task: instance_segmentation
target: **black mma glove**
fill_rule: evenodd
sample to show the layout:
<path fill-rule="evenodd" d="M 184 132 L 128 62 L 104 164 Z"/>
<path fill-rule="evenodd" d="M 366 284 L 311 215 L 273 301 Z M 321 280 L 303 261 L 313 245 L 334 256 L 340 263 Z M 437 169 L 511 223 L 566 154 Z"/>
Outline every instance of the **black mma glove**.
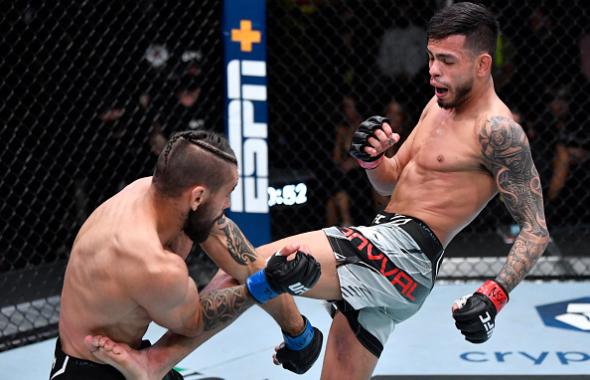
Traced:
<path fill-rule="evenodd" d="M 279 253 L 274 254 L 268 261 L 265 268 L 252 275 L 247 278 L 246 283 L 247 288 L 253 298 L 260 303 L 264 303 L 282 293 L 287 292 L 293 295 L 299 295 L 307 291 L 314 286 L 319 279 L 321 274 L 320 264 L 316 261 L 314 257 L 301 251 L 297 251 L 293 260 L 288 260 L 286 256 L 283 256 Z"/>
<path fill-rule="evenodd" d="M 452 312 L 454 317 L 456 326 L 465 337 L 466 340 L 473 343 L 482 343 L 488 340 L 491 336 L 495 327 L 495 318 L 497 314 L 508 301 L 508 294 L 501 285 L 494 281 L 488 279 L 474 294 L 465 296 L 454 302 L 459 308 Z"/>
<path fill-rule="evenodd" d="M 305 322 L 305 327 L 303 332 L 296 336 L 292 336 L 283 331 L 284 342 L 276 354 L 276 360 L 286 369 L 298 374 L 302 374 L 309 370 L 319 356 L 322 346 L 323 335 L 320 330 L 312 326 L 306 317 L 302 316 Z"/>
<path fill-rule="evenodd" d="M 382 152 L 374 157 L 365 152 L 364 148 L 370 146 L 368 141 L 369 137 L 374 137 L 376 131 L 381 128 L 382 124 L 385 122 L 390 122 L 388 118 L 380 116 L 372 116 L 363 122 L 362 122 L 352 137 L 352 141 L 349 153 L 352 157 L 356 159 L 360 166 L 365 169 L 373 169 L 378 166 L 381 162 L 384 152 Z"/>

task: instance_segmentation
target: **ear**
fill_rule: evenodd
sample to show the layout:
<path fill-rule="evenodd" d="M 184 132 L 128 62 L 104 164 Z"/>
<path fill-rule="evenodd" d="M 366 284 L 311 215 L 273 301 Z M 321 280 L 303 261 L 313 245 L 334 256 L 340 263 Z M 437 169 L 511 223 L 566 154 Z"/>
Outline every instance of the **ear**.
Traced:
<path fill-rule="evenodd" d="M 476 62 L 476 75 L 479 77 L 484 77 L 490 75 L 492 68 L 492 57 L 487 53 L 482 53 L 477 57 Z"/>
<path fill-rule="evenodd" d="M 190 193 L 190 206 L 193 211 L 197 210 L 199 206 L 205 202 L 209 196 L 209 190 L 205 187 L 200 185 L 193 188 L 192 189 Z"/>

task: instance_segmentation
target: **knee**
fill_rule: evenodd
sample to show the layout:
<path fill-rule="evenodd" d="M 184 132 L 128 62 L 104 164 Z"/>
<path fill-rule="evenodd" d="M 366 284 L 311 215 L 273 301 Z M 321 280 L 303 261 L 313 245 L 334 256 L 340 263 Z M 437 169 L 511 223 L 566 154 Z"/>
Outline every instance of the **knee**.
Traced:
<path fill-rule="evenodd" d="M 263 264 L 265 264 L 267 259 L 275 253 L 279 249 L 275 249 L 273 248 L 275 247 L 270 244 L 262 246 L 256 248 L 256 254 L 258 261 L 262 261 Z"/>
<path fill-rule="evenodd" d="M 357 344 L 356 337 L 348 325 L 348 323 L 340 312 L 337 312 L 334 318 L 337 322 L 330 331 L 330 338 L 334 343 L 330 346 L 334 358 L 342 365 L 346 365 L 352 363 L 354 359 L 351 348 Z M 344 319 L 344 321 L 337 321 L 337 319 Z"/>

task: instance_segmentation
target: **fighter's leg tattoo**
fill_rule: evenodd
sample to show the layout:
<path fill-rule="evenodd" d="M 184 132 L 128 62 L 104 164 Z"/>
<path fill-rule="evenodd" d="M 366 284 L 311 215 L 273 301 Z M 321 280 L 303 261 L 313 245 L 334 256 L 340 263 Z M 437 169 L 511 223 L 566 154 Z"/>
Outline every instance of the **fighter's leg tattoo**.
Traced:
<path fill-rule="evenodd" d="M 541 184 L 539 176 L 533 161 L 529 144 L 525 134 L 521 126 L 510 119 L 505 117 L 491 117 L 486 122 L 479 135 L 485 167 L 492 173 L 505 205 L 515 220 L 521 227 L 521 231 L 510 251 L 506 262 L 496 280 L 506 287 L 508 291 L 512 290 L 527 274 L 544 251 L 549 241 L 549 235 L 545 219 Z"/>
<path fill-rule="evenodd" d="M 223 229 L 226 238 L 228 251 L 236 262 L 242 265 L 246 265 L 256 261 L 256 253 L 255 249 L 247 239 L 239 228 L 231 219 L 225 217 L 219 218 L 218 224 L 219 228 Z"/>
<path fill-rule="evenodd" d="M 217 290 L 208 293 L 201 298 L 200 303 L 202 308 L 204 325 L 204 330 L 209 331 L 225 325 L 233 321 L 247 309 L 255 303 L 247 292 L 244 286 L 236 286 L 234 287 Z"/>

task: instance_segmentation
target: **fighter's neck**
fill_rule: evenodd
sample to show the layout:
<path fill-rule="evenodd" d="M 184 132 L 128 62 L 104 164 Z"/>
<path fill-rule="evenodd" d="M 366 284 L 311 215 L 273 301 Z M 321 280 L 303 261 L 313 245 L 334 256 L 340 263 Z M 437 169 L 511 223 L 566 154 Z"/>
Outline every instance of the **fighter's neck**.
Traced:
<path fill-rule="evenodd" d="M 452 109 L 452 112 L 457 116 L 465 116 L 474 113 L 478 113 L 479 110 L 486 107 L 491 98 L 491 97 L 495 96 L 495 91 L 493 81 L 490 77 L 490 80 L 475 88 L 471 92 L 467 100 L 459 106 Z"/>
<path fill-rule="evenodd" d="M 153 216 L 156 224 L 156 229 L 161 242 L 168 242 L 176 239 L 181 231 L 184 220 L 178 204 L 178 200 L 171 198 L 163 197 L 157 193 L 151 186 L 145 197 L 145 203 Z"/>

